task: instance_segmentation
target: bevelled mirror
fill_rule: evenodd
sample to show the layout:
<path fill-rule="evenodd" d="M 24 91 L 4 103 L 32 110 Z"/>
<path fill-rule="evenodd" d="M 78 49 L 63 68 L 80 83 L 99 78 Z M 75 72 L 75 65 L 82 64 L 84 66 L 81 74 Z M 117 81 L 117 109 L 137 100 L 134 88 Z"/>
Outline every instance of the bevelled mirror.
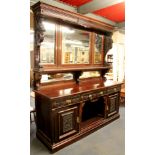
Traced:
<path fill-rule="evenodd" d="M 41 42 L 40 51 L 40 64 L 54 64 L 55 62 L 55 35 L 56 25 L 54 23 L 46 21 L 43 21 L 43 25 L 45 29 L 44 35 L 44 39 L 42 43 Z"/>
<path fill-rule="evenodd" d="M 72 80 L 73 78 L 73 74 L 71 73 L 58 73 L 54 74 L 43 74 L 41 77 L 41 83 L 56 82 L 63 81 Z"/>
<path fill-rule="evenodd" d="M 73 28 L 66 27 L 62 26 L 62 64 L 89 64 L 90 52 L 90 33 L 86 31 Z"/>
<path fill-rule="evenodd" d="M 87 71 L 83 72 L 81 76 L 78 78 L 82 79 L 87 78 L 91 78 L 100 77 L 100 72 L 98 71 Z"/>
<path fill-rule="evenodd" d="M 102 62 L 102 58 L 103 44 L 103 35 L 97 34 L 95 34 L 95 39 L 94 54 L 94 64 L 101 64 Z"/>

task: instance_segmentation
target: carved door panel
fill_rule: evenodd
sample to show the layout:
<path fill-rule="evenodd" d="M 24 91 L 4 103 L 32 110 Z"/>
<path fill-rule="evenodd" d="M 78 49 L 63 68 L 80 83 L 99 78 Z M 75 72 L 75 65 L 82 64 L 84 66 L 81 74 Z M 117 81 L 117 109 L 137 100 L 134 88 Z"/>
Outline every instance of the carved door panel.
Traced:
<path fill-rule="evenodd" d="M 55 128 L 56 134 L 56 142 L 57 142 L 64 139 L 77 133 L 78 131 L 79 133 L 79 107 L 78 105 L 74 106 L 76 105 L 68 107 L 67 108 L 63 108 L 58 111 L 57 110 L 56 119 L 56 130 Z"/>
<path fill-rule="evenodd" d="M 107 117 L 109 117 L 114 114 L 118 113 L 119 107 L 119 93 L 115 93 L 115 94 L 108 95 L 107 102 Z"/>

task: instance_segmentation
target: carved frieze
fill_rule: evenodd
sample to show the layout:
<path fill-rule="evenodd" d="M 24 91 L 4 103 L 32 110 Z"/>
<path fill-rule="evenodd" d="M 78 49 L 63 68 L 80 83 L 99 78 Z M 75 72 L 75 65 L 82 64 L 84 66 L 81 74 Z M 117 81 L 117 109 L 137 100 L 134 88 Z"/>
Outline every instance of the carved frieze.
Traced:
<path fill-rule="evenodd" d="M 116 110 L 116 99 L 115 98 L 111 98 L 110 101 L 110 113 Z"/>

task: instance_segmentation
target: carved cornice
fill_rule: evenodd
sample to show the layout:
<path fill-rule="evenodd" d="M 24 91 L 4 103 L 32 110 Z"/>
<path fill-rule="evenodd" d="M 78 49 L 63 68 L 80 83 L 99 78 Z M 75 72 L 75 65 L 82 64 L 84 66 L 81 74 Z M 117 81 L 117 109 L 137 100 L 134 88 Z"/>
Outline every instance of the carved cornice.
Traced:
<path fill-rule="evenodd" d="M 51 18 L 51 17 L 56 20 L 60 21 L 64 21 L 68 23 L 76 24 L 77 25 L 82 26 L 89 29 L 94 29 L 105 32 L 112 32 L 114 29 L 114 27 L 110 25 L 95 19 L 85 16 L 82 15 L 78 13 L 76 13 L 69 11 L 58 8 L 41 2 L 39 2 L 32 6 L 33 13 L 34 12 L 39 11 L 41 15 L 47 17 Z"/>

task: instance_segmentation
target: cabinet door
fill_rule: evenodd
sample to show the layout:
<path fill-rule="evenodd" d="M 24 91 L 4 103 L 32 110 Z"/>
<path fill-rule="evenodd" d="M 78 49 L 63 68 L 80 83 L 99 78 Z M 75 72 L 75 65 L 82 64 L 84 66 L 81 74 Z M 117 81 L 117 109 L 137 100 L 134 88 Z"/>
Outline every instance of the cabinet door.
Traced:
<path fill-rule="evenodd" d="M 108 95 L 107 102 L 107 117 L 111 116 L 112 115 L 118 113 L 119 107 L 119 93 L 114 93 L 116 94 L 112 94 Z"/>
<path fill-rule="evenodd" d="M 73 105 L 75 106 L 72 106 L 64 108 L 61 109 L 56 112 L 56 130 L 55 128 L 56 134 L 56 141 L 58 141 L 63 140 L 63 139 L 73 135 L 77 133 L 79 130 L 79 106 L 76 105 L 77 106 Z"/>

